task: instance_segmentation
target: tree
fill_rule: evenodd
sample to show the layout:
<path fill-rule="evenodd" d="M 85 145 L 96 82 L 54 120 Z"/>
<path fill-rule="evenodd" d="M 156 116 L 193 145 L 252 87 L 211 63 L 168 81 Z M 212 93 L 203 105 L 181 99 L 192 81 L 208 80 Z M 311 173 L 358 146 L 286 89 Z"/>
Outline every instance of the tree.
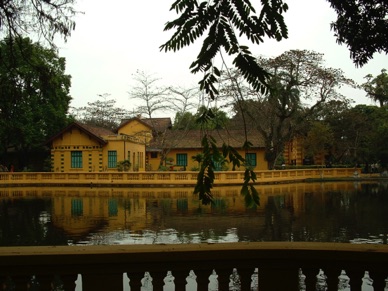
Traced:
<path fill-rule="evenodd" d="M 77 12 L 73 7 L 75 0 L 10 0 L 6 1 L 0 1 L 0 35 L 13 39 L 20 39 L 23 37 L 30 35 L 35 35 L 46 40 L 54 47 L 54 39 L 55 35 L 60 34 L 66 39 L 70 36 L 71 32 L 75 27 L 75 23 L 73 19 Z"/>
<path fill-rule="evenodd" d="M 101 127 L 108 129 L 113 130 L 117 129 L 123 119 L 131 115 L 129 111 L 115 106 L 116 102 L 116 99 L 107 99 L 111 95 L 106 93 L 104 94 L 99 94 L 98 97 L 103 99 L 102 101 L 98 100 L 94 102 L 87 102 L 88 106 L 73 109 L 72 113 L 76 120 L 78 120 L 85 124 Z"/>
<path fill-rule="evenodd" d="M 328 0 L 337 14 L 337 20 L 331 24 L 331 28 L 334 32 L 338 43 L 347 45 L 349 49 L 351 57 L 356 65 L 362 66 L 370 60 L 376 52 L 383 52 L 388 53 L 388 24 L 387 20 L 388 10 L 388 4 L 386 0 L 352 0 Z"/>
<path fill-rule="evenodd" d="M 300 50 L 290 50 L 277 57 L 265 59 L 263 58 L 257 59 L 261 66 L 271 73 L 271 77 L 268 82 L 271 88 L 268 92 L 264 94 L 244 88 L 243 84 L 236 86 L 226 86 L 233 90 L 237 88 L 243 88 L 239 92 L 231 91 L 230 95 L 235 96 L 235 103 L 236 119 L 240 119 L 240 123 L 250 123 L 255 129 L 259 131 L 265 142 L 265 154 L 270 170 L 274 167 L 278 159 L 283 153 L 285 145 L 298 134 L 302 134 L 302 126 L 309 118 L 313 118 L 315 113 L 325 104 L 332 100 L 342 100 L 343 96 L 336 90 L 343 85 L 353 85 L 352 80 L 346 78 L 341 70 L 323 67 L 323 55 L 312 51 Z M 228 81 L 234 82 L 233 78 Z"/>
<path fill-rule="evenodd" d="M 307 157 L 313 157 L 318 155 L 327 156 L 331 149 L 334 141 L 333 134 L 329 126 L 323 122 L 315 121 L 311 125 L 304 141 L 304 147 Z M 322 158 L 322 164 L 324 161 Z"/>
<path fill-rule="evenodd" d="M 376 102 L 379 102 L 381 108 L 385 105 L 388 105 L 388 75 L 386 69 L 382 69 L 380 74 L 378 76 L 374 77 L 370 74 L 366 75 L 367 82 L 361 85 L 362 87 L 366 92 L 369 97 Z"/>
<path fill-rule="evenodd" d="M 215 65 L 214 58 L 221 53 L 223 48 L 228 56 L 234 56 L 233 64 L 255 92 L 265 94 L 269 87 L 267 82 L 271 75 L 255 60 L 247 46 L 240 44 L 239 37 L 243 36 L 254 44 L 259 44 L 264 41 L 264 37 L 273 38 L 279 41 L 288 37 L 287 27 L 284 21 L 283 15 L 288 9 L 288 5 L 281 0 L 262 0 L 260 10 L 257 17 L 255 9 L 249 0 L 207 0 L 199 2 L 191 0 L 176 0 L 170 8 L 180 14 L 178 18 L 165 24 L 165 30 L 175 30 L 170 39 L 159 48 L 165 51 L 176 51 L 190 45 L 207 33 L 203 40 L 202 47 L 196 59 L 190 66 L 192 73 L 202 72 L 204 77 L 199 83 L 201 89 L 212 99 L 217 98 L 219 92 L 215 87 L 220 78 L 220 69 Z M 351 51 L 357 52 L 352 55 L 356 64 L 362 65 L 368 60 L 368 56 L 376 51 L 387 51 L 388 45 L 386 41 L 387 37 L 381 37 L 373 38 L 369 35 L 364 34 L 365 38 L 357 38 L 357 42 L 352 42 L 353 35 L 350 33 L 339 37 L 338 41 L 347 43 Z M 364 32 L 362 25 L 370 26 L 365 30 L 372 29 L 378 20 L 384 24 L 379 26 L 378 31 L 388 32 L 385 11 L 387 5 L 384 0 L 376 1 L 384 8 L 380 12 L 379 5 L 366 5 L 369 1 L 349 1 L 342 6 L 353 15 L 359 13 L 353 9 L 348 10 L 346 4 L 354 2 L 355 6 L 363 4 L 361 14 L 366 18 L 369 12 L 379 12 L 373 21 L 357 23 L 357 18 L 352 18 L 349 24 Z M 205 156 L 205 160 L 200 171 L 196 192 L 203 196 L 209 195 L 213 181 L 211 173 L 205 175 L 206 170 L 211 170 L 211 159 Z M 331 27 L 339 33 L 343 29 L 348 29 L 347 23 L 338 22 Z M 337 13 L 341 13 L 341 0 L 328 0 L 337 9 Z M 212 144 L 210 140 L 203 140 L 204 151 Z M 360 59 L 356 57 L 358 52 L 367 57 Z M 251 177 L 247 171 L 245 177 Z M 243 187 L 245 187 L 247 180 L 246 178 Z M 245 145 L 249 144 L 246 139 Z"/>
<path fill-rule="evenodd" d="M 1 57 L 0 68 L 0 141 L 1 147 L 0 154 L 4 155 L 11 147 L 21 154 L 20 159 L 25 166 L 28 161 L 28 153 L 41 148 L 47 138 L 56 133 L 68 123 L 67 114 L 71 98 L 69 94 L 71 76 L 65 74 L 65 59 L 58 56 L 53 49 L 46 49 L 37 43 L 33 43 L 29 38 L 17 38 L 18 46 L 14 45 L 14 39 L 8 38 L 0 42 L 0 53 Z"/>
<path fill-rule="evenodd" d="M 157 83 L 160 79 L 155 78 L 151 75 L 141 71 L 137 71 L 134 77 L 135 82 L 136 80 L 136 85 L 128 92 L 131 100 L 140 100 L 143 104 L 137 107 L 136 113 L 140 115 L 144 115 L 151 119 L 155 112 L 162 111 L 169 109 L 170 107 L 166 99 L 168 88 L 158 87 Z"/>

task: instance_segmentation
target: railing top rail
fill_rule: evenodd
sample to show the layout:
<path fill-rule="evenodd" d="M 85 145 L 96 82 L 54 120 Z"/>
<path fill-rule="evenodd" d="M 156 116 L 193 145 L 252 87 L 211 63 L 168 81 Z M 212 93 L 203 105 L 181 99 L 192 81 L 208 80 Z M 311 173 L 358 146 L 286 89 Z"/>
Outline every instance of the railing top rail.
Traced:
<path fill-rule="evenodd" d="M 358 244 L 336 243 L 329 243 L 283 242 L 248 242 L 243 243 L 199 244 L 137 245 L 70 246 L 8 247 L 0 247 L 0 266 L 5 266 L 11 264 L 25 263 L 26 258 L 41 257 L 41 263 L 51 261 L 54 256 L 56 261 L 71 261 L 75 260 L 80 264 L 89 262 L 89 257 L 102 261 L 130 261 L 132 262 L 137 260 L 153 262 L 160 260 L 175 260 L 182 260 L 182 255 L 190 256 L 190 261 L 206 260 L 209 259 L 209 253 L 215 259 L 220 260 L 224 257 L 230 260 L 234 258 L 239 260 L 248 259 L 270 260 L 279 259 L 295 260 L 299 261 L 308 260 L 313 257 L 314 260 L 327 261 L 347 260 L 360 262 L 364 261 L 373 262 L 388 262 L 388 245 L 382 244 Z M 310 256 L 313 252 L 314 256 Z"/>

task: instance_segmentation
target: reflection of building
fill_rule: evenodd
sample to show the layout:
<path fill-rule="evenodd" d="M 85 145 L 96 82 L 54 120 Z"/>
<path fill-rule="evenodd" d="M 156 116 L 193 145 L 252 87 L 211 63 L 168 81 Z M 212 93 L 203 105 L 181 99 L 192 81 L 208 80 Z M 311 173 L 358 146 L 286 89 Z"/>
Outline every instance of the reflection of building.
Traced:
<path fill-rule="evenodd" d="M 68 235 L 76 240 L 82 240 L 92 233 L 98 234 L 113 233 L 122 230 L 141 233 L 146 230 L 153 230 L 170 229 L 183 230 L 188 233 L 198 233 L 205 229 L 211 230 L 216 236 L 227 229 L 234 228 L 259 235 L 259 229 L 265 228 L 268 221 L 272 222 L 272 217 L 268 217 L 268 214 L 274 213 L 286 221 L 294 221 L 290 215 L 298 217 L 305 211 L 308 200 L 312 197 L 312 192 L 317 201 L 324 201 L 331 198 L 325 195 L 326 191 L 343 190 L 354 190 L 354 183 L 339 183 L 315 184 L 300 184 L 260 185 L 256 187 L 260 194 L 260 206 L 247 210 L 244 199 L 240 194 L 241 188 L 237 186 L 217 187 L 213 189 L 214 205 L 202 205 L 197 196 L 193 196 L 191 188 L 133 188 L 129 189 L 121 188 L 98 188 L 94 189 L 86 188 L 9 188 L 5 190 L 0 190 L 0 198 L 5 199 L 42 198 L 51 199 L 51 220 L 54 226 L 65 231 Z"/>

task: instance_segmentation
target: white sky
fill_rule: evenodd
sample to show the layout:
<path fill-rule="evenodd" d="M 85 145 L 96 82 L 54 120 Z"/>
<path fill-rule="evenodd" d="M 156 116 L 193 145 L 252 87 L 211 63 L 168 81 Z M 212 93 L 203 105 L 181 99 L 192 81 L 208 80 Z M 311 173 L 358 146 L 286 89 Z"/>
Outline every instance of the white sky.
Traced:
<path fill-rule="evenodd" d="M 73 98 L 71 106 L 78 107 L 84 106 L 98 99 L 97 95 L 107 93 L 117 101 L 117 106 L 131 110 L 139 105 L 130 101 L 128 92 L 135 83 L 133 76 L 138 69 L 161 79 L 158 84 L 187 88 L 195 87 L 201 76 L 191 74 L 189 68 L 191 62 L 195 60 L 200 48 L 200 42 L 176 52 L 159 52 L 159 46 L 168 40 L 172 32 L 163 32 L 164 24 L 176 18 L 175 12 L 170 12 L 169 9 L 174 0 L 143 0 L 139 1 L 117 0 L 106 1 L 98 0 L 78 0 L 77 9 L 86 13 L 76 17 L 76 29 L 66 43 L 60 45 L 59 55 L 66 58 L 67 66 L 66 72 L 72 76 L 71 94 Z M 288 0 L 289 9 L 285 16 L 289 32 L 289 38 L 280 42 L 266 40 L 263 45 L 253 46 L 250 42 L 246 43 L 254 54 L 269 57 L 275 57 L 288 50 L 295 49 L 306 49 L 323 53 L 326 67 L 341 68 L 347 77 L 351 78 L 358 83 L 364 83 L 363 77 L 370 73 L 375 76 L 379 74 L 382 68 L 387 68 L 387 55 L 376 55 L 368 64 L 361 68 L 356 68 L 350 59 L 348 49 L 344 46 L 338 46 L 330 29 L 330 22 L 334 20 L 336 15 L 326 0 Z M 347 89 L 340 92 L 361 104 L 373 104 L 362 90 Z M 260 0 L 252 0 L 253 4 Z"/>

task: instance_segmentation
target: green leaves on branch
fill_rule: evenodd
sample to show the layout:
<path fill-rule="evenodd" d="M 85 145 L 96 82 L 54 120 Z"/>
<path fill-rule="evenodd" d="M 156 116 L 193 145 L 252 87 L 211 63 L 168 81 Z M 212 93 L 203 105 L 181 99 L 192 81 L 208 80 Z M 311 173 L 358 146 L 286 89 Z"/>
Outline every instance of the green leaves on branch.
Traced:
<path fill-rule="evenodd" d="M 220 148 L 217 144 L 216 140 L 209 134 L 206 131 L 201 142 L 203 149 L 203 151 L 200 157 L 193 157 L 198 161 L 200 168 L 197 178 L 197 183 L 194 190 L 194 194 L 198 194 L 201 201 L 206 205 L 212 202 L 213 198 L 211 191 L 213 187 L 215 179 L 216 164 L 222 164 L 228 161 L 232 164 L 232 170 L 235 170 L 246 164 L 245 160 L 235 148 L 225 143 Z M 259 198 L 258 193 L 254 187 L 253 183 L 256 181 L 256 175 L 252 170 L 247 167 L 244 174 L 244 179 L 241 194 L 244 195 L 245 201 L 247 206 L 251 207 L 255 205 L 259 205 Z M 208 108 L 197 121 L 204 125 L 214 118 L 214 113 Z M 246 141 L 243 146 L 243 150 L 247 150 L 252 146 L 250 142 Z"/>
<path fill-rule="evenodd" d="M 279 41 L 288 36 L 287 28 L 284 22 L 283 13 L 287 11 L 288 7 L 282 0 L 261 0 L 261 10 L 259 16 L 256 16 L 256 12 L 249 0 L 212 0 L 203 1 L 199 4 L 194 0 L 178 0 L 173 3 L 170 10 L 174 10 L 181 16 L 165 25 L 165 31 L 175 29 L 173 36 L 159 48 L 165 51 L 176 51 L 191 44 L 207 32 L 207 35 L 203 41 L 202 47 L 196 59 L 190 66 L 192 73 L 204 72 L 204 76 L 199 83 L 201 88 L 213 99 L 219 94 L 215 86 L 220 76 L 220 71 L 214 64 L 214 58 L 224 49 L 228 55 L 235 55 L 233 63 L 252 87 L 254 89 L 264 93 L 267 89 L 267 79 L 269 75 L 256 61 L 247 47 L 240 44 L 238 38 L 243 36 L 255 44 L 260 44 L 265 37 L 274 38 Z"/>

